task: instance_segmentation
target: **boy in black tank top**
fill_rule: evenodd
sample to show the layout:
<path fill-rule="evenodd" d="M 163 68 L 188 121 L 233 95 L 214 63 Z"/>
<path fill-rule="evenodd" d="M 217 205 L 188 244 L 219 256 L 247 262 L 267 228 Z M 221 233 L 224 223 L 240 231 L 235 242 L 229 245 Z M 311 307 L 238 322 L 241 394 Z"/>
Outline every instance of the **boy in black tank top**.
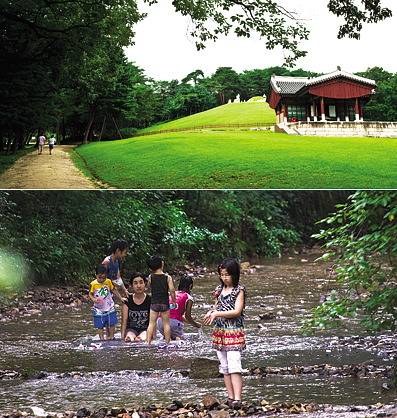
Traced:
<path fill-rule="evenodd" d="M 174 306 L 176 305 L 175 290 L 171 276 L 163 273 L 163 269 L 164 263 L 161 257 L 157 255 L 153 255 L 148 259 L 147 264 L 151 272 L 148 281 L 148 287 L 151 287 L 152 291 L 152 297 L 150 309 L 149 326 L 147 330 L 146 343 L 150 344 L 159 314 L 161 313 L 164 330 L 164 334 L 165 342 L 168 344 L 171 338 L 170 319 L 169 293 L 170 293 Z"/>

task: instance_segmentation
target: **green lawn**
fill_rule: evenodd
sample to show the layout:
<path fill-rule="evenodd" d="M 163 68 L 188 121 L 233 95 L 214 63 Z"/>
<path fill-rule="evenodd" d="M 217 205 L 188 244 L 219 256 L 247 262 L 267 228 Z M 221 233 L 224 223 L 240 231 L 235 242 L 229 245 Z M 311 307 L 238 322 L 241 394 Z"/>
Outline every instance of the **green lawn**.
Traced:
<path fill-rule="evenodd" d="M 211 109 L 207 111 L 196 114 L 170 122 L 155 125 L 146 129 L 140 130 L 139 133 L 171 129 L 177 129 L 211 124 L 213 125 L 241 123 L 276 123 L 276 118 L 274 110 L 270 108 L 266 102 L 251 102 L 249 103 L 234 103 L 228 104 Z"/>
<path fill-rule="evenodd" d="M 93 143 L 76 149 L 91 171 L 103 182 L 118 188 L 176 189 L 185 188 L 265 188 L 278 189 L 293 188 L 297 189 L 308 188 L 322 189 L 339 188 L 397 188 L 397 162 L 394 155 L 397 143 L 397 139 L 361 138 L 327 138 L 290 136 L 286 134 L 276 134 L 266 131 L 214 131 L 203 133 L 172 133 L 141 137 L 109 142 Z"/>

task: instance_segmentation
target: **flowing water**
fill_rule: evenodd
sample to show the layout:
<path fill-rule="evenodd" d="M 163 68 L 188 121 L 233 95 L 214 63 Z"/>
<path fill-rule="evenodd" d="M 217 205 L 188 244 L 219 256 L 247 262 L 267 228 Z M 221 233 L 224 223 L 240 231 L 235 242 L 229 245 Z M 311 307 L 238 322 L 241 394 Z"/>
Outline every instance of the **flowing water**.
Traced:
<path fill-rule="evenodd" d="M 194 357 L 218 358 L 211 346 L 212 327 L 205 326 L 202 333 L 186 325 L 186 340 L 167 349 L 159 349 L 157 340 L 152 347 L 139 344 L 116 341 L 99 344 L 93 324 L 92 305 L 79 308 L 64 307 L 45 310 L 41 315 L 24 316 L 18 320 L 0 323 L 1 369 L 20 371 L 30 369 L 48 372 L 45 378 L 32 380 L 0 380 L 0 411 L 4 412 L 38 406 L 53 412 L 78 409 L 83 406 L 95 408 L 119 406 L 130 407 L 161 402 L 170 403 L 174 400 L 197 401 L 209 393 L 221 399 L 225 398 L 223 379 L 193 380 L 185 375 Z M 265 366 L 279 367 L 330 364 L 337 366 L 367 362 L 383 365 L 392 361 L 388 356 L 364 345 L 343 344 L 360 327 L 352 320 L 346 329 L 305 337 L 300 331 L 300 322 L 312 307 L 316 306 L 326 290 L 336 286 L 335 281 L 329 274 L 330 262 L 315 261 L 315 256 L 311 255 L 305 260 L 300 256 L 261 260 L 240 279 L 247 290 L 246 331 L 247 349 L 243 355 L 243 367 L 248 369 Z M 395 393 L 381 393 L 382 379 L 369 378 L 302 376 L 278 376 L 263 378 L 244 376 L 243 399 L 265 399 L 269 402 L 280 401 L 327 404 L 363 405 L 394 401 Z M 196 280 L 192 293 L 194 297 L 193 316 L 200 322 L 213 303 L 213 290 L 219 282 L 217 275 L 209 273 Z M 263 321 L 258 316 L 271 309 L 277 315 L 274 319 Z M 119 323 L 115 329 L 120 332 Z"/>

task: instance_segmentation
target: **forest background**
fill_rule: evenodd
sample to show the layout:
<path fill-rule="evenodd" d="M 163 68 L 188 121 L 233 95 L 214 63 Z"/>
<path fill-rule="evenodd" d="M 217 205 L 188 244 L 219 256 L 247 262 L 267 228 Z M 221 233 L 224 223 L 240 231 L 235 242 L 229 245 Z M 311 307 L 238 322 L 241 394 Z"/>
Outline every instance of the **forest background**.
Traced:
<path fill-rule="evenodd" d="M 87 282 L 92 276 L 96 266 L 109 252 L 109 248 L 115 239 L 124 238 L 130 245 L 129 254 L 122 266 L 123 277 L 127 278 L 135 271 L 147 272 L 146 261 L 151 254 L 158 253 L 164 257 L 167 270 L 186 264 L 195 265 L 211 265 L 228 256 L 244 261 L 253 257 L 280 256 L 285 253 L 296 254 L 303 248 L 308 248 L 316 242 L 310 236 L 320 229 L 315 223 L 335 210 L 335 204 L 345 203 L 350 191 L 256 191 L 189 190 L 167 191 L 68 191 L 0 191 L 0 240 L 1 256 L 0 287 L 15 290 L 27 277 L 30 284 L 72 283 Z"/>

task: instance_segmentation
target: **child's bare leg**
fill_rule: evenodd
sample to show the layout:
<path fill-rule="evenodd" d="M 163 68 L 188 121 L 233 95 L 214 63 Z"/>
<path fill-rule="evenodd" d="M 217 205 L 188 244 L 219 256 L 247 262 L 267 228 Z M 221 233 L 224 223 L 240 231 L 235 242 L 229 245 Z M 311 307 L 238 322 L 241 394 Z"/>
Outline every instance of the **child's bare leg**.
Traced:
<path fill-rule="evenodd" d="M 109 327 L 109 333 L 105 334 L 107 335 L 107 340 L 112 340 L 114 339 L 115 327 L 116 326 L 111 326 L 113 327 Z"/>
<path fill-rule="evenodd" d="M 231 378 L 231 375 L 229 374 L 224 374 L 224 380 L 229 399 L 235 399 L 235 395 Z"/>
<path fill-rule="evenodd" d="M 165 341 L 168 345 L 171 339 L 170 317 L 170 311 L 168 310 L 164 312 L 162 312 L 162 320 L 164 331 L 164 335 Z"/>
<path fill-rule="evenodd" d="M 233 399 L 237 400 L 241 400 L 242 386 L 242 375 L 239 373 L 231 373 L 230 376 L 232 386 L 234 394 L 234 395 Z"/>
<path fill-rule="evenodd" d="M 104 336 L 103 329 L 98 329 L 98 334 L 101 341 L 104 341 Z"/>
<path fill-rule="evenodd" d="M 150 309 L 149 324 L 146 335 L 146 344 L 151 344 L 151 341 L 156 324 L 159 313 L 151 310 Z"/>

